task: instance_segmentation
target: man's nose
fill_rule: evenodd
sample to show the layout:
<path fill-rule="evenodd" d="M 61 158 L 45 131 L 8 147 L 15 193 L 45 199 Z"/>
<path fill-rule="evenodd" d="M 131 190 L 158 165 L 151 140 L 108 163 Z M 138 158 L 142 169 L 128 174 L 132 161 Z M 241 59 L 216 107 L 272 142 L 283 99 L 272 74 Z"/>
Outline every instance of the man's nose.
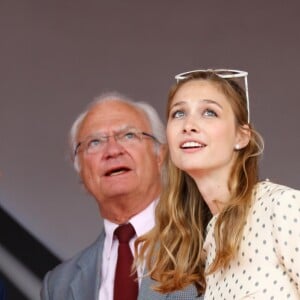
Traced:
<path fill-rule="evenodd" d="M 125 150 L 124 148 L 118 141 L 114 136 L 109 136 L 111 137 L 108 137 L 106 142 L 105 143 L 103 151 L 104 155 L 105 159 L 115 157 L 123 154 Z"/>

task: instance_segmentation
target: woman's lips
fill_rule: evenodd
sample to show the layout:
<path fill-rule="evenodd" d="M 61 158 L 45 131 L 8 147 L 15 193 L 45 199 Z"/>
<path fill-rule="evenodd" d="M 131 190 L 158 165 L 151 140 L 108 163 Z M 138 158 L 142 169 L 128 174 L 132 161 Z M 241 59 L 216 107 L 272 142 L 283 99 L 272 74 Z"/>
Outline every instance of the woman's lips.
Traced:
<path fill-rule="evenodd" d="M 180 145 L 180 148 L 184 149 L 195 148 L 202 148 L 206 146 L 207 145 L 201 142 L 195 141 L 187 141 L 185 142 Z"/>

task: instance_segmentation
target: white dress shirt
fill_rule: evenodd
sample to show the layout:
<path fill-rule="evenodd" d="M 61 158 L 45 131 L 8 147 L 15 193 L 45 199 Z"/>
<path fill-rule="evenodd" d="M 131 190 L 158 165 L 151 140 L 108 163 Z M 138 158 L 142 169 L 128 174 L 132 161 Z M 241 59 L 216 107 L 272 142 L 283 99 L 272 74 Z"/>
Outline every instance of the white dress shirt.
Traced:
<path fill-rule="evenodd" d="M 113 300 L 113 294 L 115 271 L 117 261 L 118 247 L 118 240 L 113 236 L 114 231 L 119 225 L 104 219 L 104 229 L 106 234 L 104 244 L 102 260 L 102 272 L 100 288 L 99 293 L 99 300 Z M 134 243 L 136 239 L 147 232 L 152 229 L 155 223 L 155 209 L 157 201 L 156 199 L 146 208 L 141 212 L 130 219 L 128 222 L 130 222 L 136 231 L 136 235 L 129 243 L 132 253 L 134 253 Z M 141 275 L 143 275 L 143 267 L 139 267 L 137 271 L 139 279 L 139 285 L 141 282 Z"/>

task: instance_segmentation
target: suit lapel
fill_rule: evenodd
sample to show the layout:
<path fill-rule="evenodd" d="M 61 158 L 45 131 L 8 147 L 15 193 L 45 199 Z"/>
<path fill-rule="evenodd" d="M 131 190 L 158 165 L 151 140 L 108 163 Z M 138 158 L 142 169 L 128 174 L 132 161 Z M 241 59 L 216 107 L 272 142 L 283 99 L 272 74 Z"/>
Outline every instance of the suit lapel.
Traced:
<path fill-rule="evenodd" d="M 102 255 L 103 251 L 104 239 L 104 234 L 101 234 L 97 241 L 92 245 L 87 253 L 79 259 L 77 266 L 78 268 L 71 283 L 71 289 L 72 295 L 74 300 L 98 300 L 98 297 L 101 279 Z"/>

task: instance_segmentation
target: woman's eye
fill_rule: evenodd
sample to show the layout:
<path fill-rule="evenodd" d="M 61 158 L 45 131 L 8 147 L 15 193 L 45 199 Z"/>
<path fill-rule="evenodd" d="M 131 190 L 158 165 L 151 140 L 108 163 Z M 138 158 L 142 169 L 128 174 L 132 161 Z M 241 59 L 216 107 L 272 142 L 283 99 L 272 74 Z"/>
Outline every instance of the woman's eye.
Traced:
<path fill-rule="evenodd" d="M 203 113 L 205 116 L 212 117 L 216 117 L 217 116 L 216 112 L 210 109 L 205 109 Z"/>
<path fill-rule="evenodd" d="M 172 118 L 182 118 L 184 116 L 184 112 L 179 110 L 172 113 Z"/>

